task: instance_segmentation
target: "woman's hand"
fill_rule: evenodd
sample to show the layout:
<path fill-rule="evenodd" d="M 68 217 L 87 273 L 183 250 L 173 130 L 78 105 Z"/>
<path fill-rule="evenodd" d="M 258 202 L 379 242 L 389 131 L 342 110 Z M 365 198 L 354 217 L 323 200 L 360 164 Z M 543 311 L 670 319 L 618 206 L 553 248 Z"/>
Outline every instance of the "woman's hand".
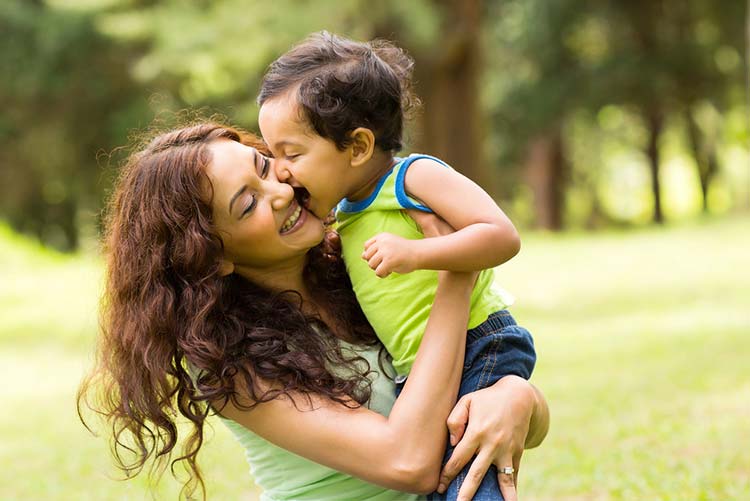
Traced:
<path fill-rule="evenodd" d="M 460 489 L 458 500 L 471 500 L 489 467 L 493 464 L 500 470 L 504 467 L 513 466 L 513 475 L 498 473 L 499 487 L 506 501 L 517 501 L 516 486 L 521 457 L 525 446 L 535 447 L 542 441 L 548 429 L 549 415 L 546 402 L 538 389 L 522 378 L 515 376 L 506 376 L 490 387 L 468 394 L 461 398 L 447 420 L 451 444 L 457 446 L 441 472 L 438 490 L 442 493 L 474 455 L 477 455 Z"/>

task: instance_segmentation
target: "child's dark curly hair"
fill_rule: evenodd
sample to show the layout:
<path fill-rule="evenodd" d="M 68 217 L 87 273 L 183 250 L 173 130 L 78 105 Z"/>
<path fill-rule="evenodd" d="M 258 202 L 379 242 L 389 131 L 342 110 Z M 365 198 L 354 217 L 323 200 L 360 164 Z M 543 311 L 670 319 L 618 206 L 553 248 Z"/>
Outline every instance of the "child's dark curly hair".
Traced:
<path fill-rule="evenodd" d="M 332 140 L 341 150 L 350 144 L 349 133 L 358 127 L 365 127 L 373 130 L 377 146 L 385 152 L 396 153 L 402 148 L 404 117 L 420 103 L 410 88 L 414 61 L 403 50 L 387 41 L 356 42 L 324 31 L 313 34 L 271 64 L 262 82 L 258 102 L 261 106 L 267 101 L 290 92 L 294 92 L 305 119 L 319 136 Z"/>

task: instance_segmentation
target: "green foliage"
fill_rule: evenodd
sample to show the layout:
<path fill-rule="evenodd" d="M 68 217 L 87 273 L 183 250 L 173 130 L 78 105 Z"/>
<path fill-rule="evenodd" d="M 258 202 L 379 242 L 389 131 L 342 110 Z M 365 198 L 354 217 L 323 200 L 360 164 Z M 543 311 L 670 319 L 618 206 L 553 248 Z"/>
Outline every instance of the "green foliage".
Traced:
<path fill-rule="evenodd" d="M 0 201 L 0 212 L 15 228 L 34 235 L 50 245 L 69 250 L 78 247 L 79 226 L 95 226 L 102 194 L 109 175 L 101 170 L 96 158 L 97 151 L 106 150 L 119 142 L 127 129 L 138 123 L 144 115 L 144 105 L 135 100 L 137 95 L 127 73 L 129 50 L 116 46 L 97 32 L 93 24 L 94 14 L 86 11 L 58 9 L 40 3 L 11 0 L 0 6 L 0 28 L 5 34 L 0 40 L 0 71 L 7 76 L 0 83 L 0 101 L 4 103 L 0 124 L 0 185 L 6 187 Z"/>
<path fill-rule="evenodd" d="M 383 1 L 223 0 L 219 1 L 133 0 L 7 0 L 0 5 L 0 70 L 6 77 L 0 83 L 0 187 L 0 219 L 52 246 L 70 250 L 96 235 L 100 209 L 122 154 L 112 149 L 125 143 L 131 130 L 146 128 L 153 118 L 187 108 L 218 112 L 240 126 L 256 130 L 256 95 L 262 73 L 271 61 L 310 32 L 325 29 L 361 39 L 386 36 L 405 46 L 416 59 L 417 68 L 431 68 L 420 80 L 441 79 L 440 61 L 452 60 L 451 41 L 466 20 L 452 18 L 449 4 L 435 0 Z M 744 2 L 727 2 L 662 0 L 655 2 L 509 0 L 473 3 L 481 9 L 482 68 L 479 89 L 483 116 L 468 119 L 487 123 L 484 145 L 489 167 L 503 174 L 500 193 L 516 207 L 538 203 L 524 186 L 524 155 L 537 137 L 564 137 L 562 183 L 570 198 L 581 193 L 593 202 L 567 210 L 567 221 L 579 225 L 594 221 L 622 220 L 621 214 L 610 213 L 606 193 L 616 187 L 599 192 L 594 187 L 609 180 L 600 167 L 613 163 L 608 148 L 597 148 L 604 156 L 579 164 L 576 144 L 590 143 L 611 132 L 599 130 L 601 116 L 616 110 L 630 118 L 636 133 L 626 132 L 629 154 L 636 157 L 648 141 L 643 118 L 656 108 L 665 115 L 666 129 L 689 130 L 695 141 L 681 144 L 706 186 L 707 199 L 714 200 L 711 185 L 731 176 L 730 185 L 741 185 L 747 170 L 727 163 L 728 153 L 747 140 L 743 67 Z M 727 210 L 748 194 L 727 195 L 717 208 Z M 531 221 L 533 211 L 528 207 L 510 215 Z M 456 105 L 448 98 L 429 106 L 448 108 Z M 571 138 L 570 129 L 584 135 Z M 417 126 L 411 136 L 421 137 Z"/>

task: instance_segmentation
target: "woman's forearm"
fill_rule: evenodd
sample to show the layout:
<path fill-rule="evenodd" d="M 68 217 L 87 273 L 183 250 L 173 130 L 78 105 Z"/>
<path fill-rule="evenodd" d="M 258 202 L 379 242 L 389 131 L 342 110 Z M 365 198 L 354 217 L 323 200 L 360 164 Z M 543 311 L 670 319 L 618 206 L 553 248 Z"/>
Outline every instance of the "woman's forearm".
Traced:
<path fill-rule="evenodd" d="M 251 411 L 238 409 L 230 402 L 222 409 L 221 414 L 241 424 L 274 444 L 314 461 L 392 489 L 412 492 L 427 493 L 436 489 L 445 443 L 447 417 L 455 401 L 462 371 L 470 297 L 476 274 L 441 272 L 438 290 L 417 356 L 403 391 L 387 417 L 361 406 L 345 406 L 320 396 L 308 396 L 311 407 L 304 404 L 306 398 L 278 398 L 259 405 Z"/>
<path fill-rule="evenodd" d="M 446 429 L 445 421 L 455 403 L 462 372 L 465 344 L 465 334 L 468 322 L 469 300 L 474 281 L 475 274 L 448 274 L 440 284 L 419 351 L 405 386 L 388 419 L 389 435 L 405 468 L 424 479 L 431 489 L 436 485 L 445 446 Z"/>

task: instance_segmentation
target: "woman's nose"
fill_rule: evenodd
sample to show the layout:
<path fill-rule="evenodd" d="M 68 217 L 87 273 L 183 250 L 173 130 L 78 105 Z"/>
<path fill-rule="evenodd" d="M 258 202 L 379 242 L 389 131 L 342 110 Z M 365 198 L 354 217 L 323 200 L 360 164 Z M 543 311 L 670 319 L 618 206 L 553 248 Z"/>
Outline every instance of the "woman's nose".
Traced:
<path fill-rule="evenodd" d="M 269 181 L 270 186 L 269 188 L 273 210 L 282 210 L 286 209 L 294 198 L 294 190 L 291 185 L 280 180 L 278 181 Z"/>

